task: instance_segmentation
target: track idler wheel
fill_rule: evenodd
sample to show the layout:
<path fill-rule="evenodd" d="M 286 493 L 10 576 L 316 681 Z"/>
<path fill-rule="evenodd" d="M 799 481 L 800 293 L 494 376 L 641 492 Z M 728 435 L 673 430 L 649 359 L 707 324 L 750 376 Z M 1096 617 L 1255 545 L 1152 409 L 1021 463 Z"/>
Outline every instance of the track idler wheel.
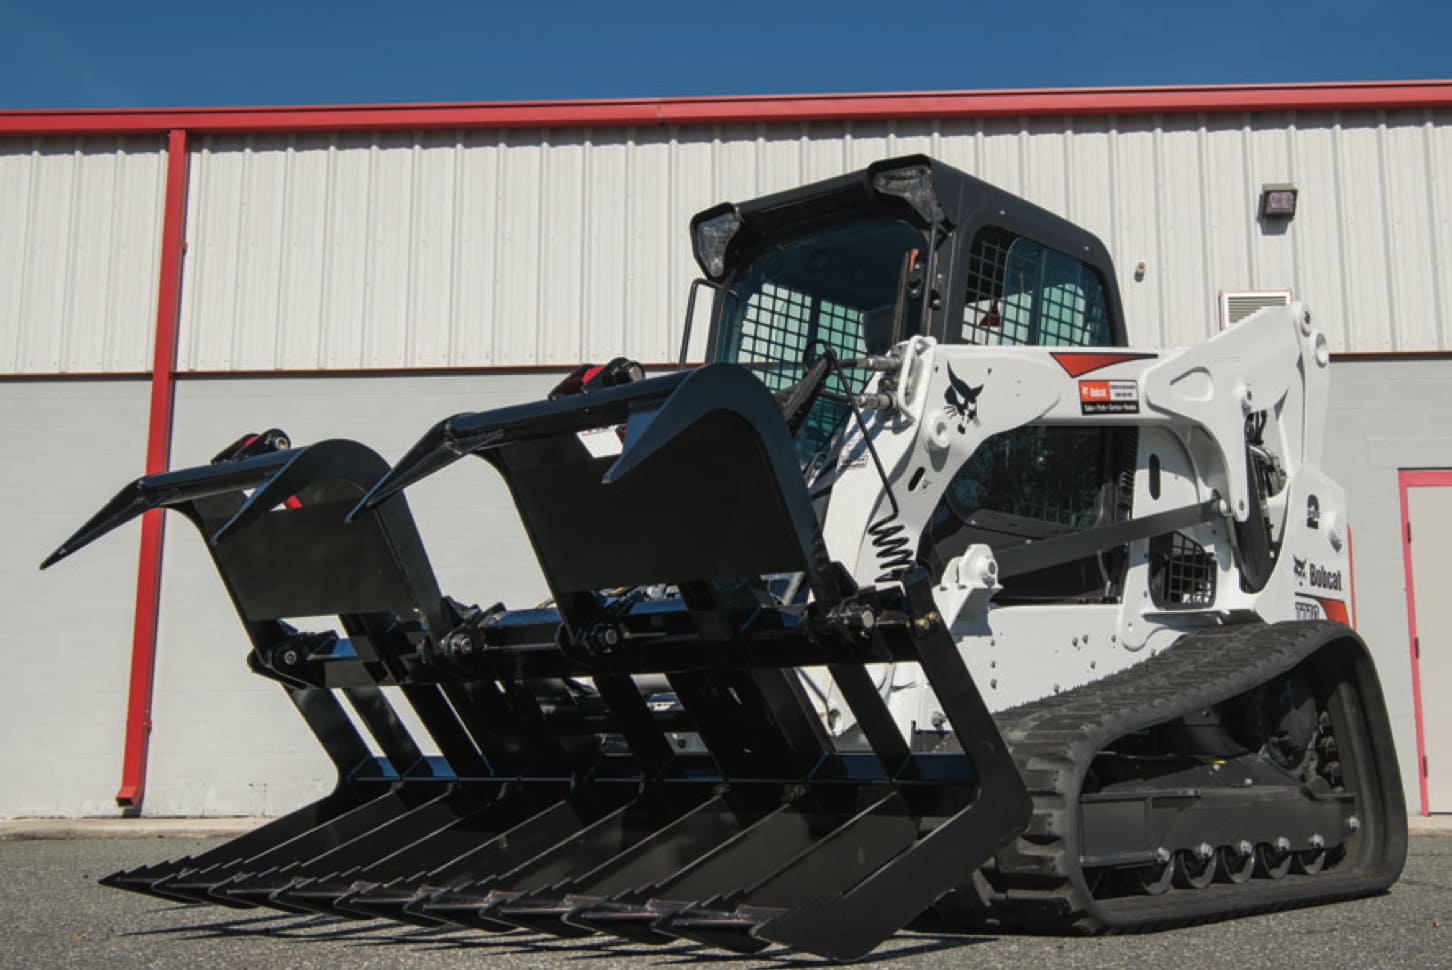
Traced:
<path fill-rule="evenodd" d="M 1192 850 L 1181 850 L 1175 853 L 1173 864 L 1173 883 L 1176 888 L 1197 890 L 1206 888 L 1214 881 L 1216 873 L 1216 859 L 1214 850 L 1209 844 L 1203 843 Z"/>
<path fill-rule="evenodd" d="M 1174 857 L 1163 849 L 1159 852 L 1163 856 L 1162 860 L 1139 867 L 1134 870 L 1133 877 L 1142 893 L 1154 896 L 1163 895 L 1172 887 L 1176 870 Z"/>
<path fill-rule="evenodd" d="M 1221 882 L 1238 885 L 1249 881 L 1254 873 L 1256 856 L 1254 848 L 1250 843 L 1243 841 L 1236 846 L 1223 846 L 1216 852 L 1216 879 Z"/>
<path fill-rule="evenodd" d="M 1292 871 L 1298 874 L 1307 875 L 1313 875 L 1323 871 L 1328 861 L 1328 853 L 1324 846 L 1324 841 L 1320 835 L 1312 837 L 1312 849 L 1292 852 Z"/>
<path fill-rule="evenodd" d="M 1281 879 L 1290 872 L 1294 855 L 1290 850 L 1290 841 L 1282 837 L 1274 845 L 1263 843 L 1257 845 L 1255 853 L 1256 874 L 1266 878 Z"/>

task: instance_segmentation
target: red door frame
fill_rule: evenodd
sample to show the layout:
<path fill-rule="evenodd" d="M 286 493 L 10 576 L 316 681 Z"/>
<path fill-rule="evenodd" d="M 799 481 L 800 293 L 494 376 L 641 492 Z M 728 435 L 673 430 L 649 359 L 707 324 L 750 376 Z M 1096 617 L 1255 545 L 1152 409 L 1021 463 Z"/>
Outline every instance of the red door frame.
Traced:
<path fill-rule="evenodd" d="M 1401 524 L 1401 541 L 1403 550 L 1411 667 L 1411 684 L 1414 707 L 1415 731 L 1417 750 L 1417 767 L 1420 801 L 1420 815 L 1430 815 L 1427 781 L 1424 769 L 1426 752 L 1423 723 L 1423 709 L 1417 641 L 1418 636 L 1414 594 L 1414 583 L 1408 527 L 1408 490 L 1417 487 L 1452 487 L 1452 470 L 1398 470 Z"/>

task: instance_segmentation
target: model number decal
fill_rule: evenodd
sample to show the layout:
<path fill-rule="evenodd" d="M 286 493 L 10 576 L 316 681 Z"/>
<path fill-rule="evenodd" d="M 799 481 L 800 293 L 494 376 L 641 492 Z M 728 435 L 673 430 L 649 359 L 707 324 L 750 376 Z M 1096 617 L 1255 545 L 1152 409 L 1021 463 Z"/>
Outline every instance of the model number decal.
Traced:
<path fill-rule="evenodd" d="M 1080 380 L 1079 385 L 1079 394 L 1081 405 L 1081 413 L 1086 415 L 1097 414 L 1139 414 L 1139 390 L 1137 380 Z"/>

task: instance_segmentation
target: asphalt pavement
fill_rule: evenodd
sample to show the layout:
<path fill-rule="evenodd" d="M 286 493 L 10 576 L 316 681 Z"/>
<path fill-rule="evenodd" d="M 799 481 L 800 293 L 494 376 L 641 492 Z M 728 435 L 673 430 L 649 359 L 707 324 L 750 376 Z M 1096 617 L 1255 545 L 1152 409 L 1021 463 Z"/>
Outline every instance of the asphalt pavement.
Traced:
<path fill-rule="evenodd" d="M 65 839 L 0 841 L 0 967 L 9 968 L 270 968 L 488 968 L 494 970 L 553 968 L 667 968 L 699 964 L 734 969 L 832 966 L 829 962 L 775 948 L 747 957 L 685 943 L 657 948 L 599 937 L 572 941 L 525 933 L 494 935 L 455 929 L 419 930 L 384 921 L 357 922 L 210 906 L 186 906 L 98 886 L 95 879 L 113 870 L 198 852 L 219 840 L 170 837 L 141 839 Z M 1237 968 L 1452 968 L 1452 833 L 1414 834 L 1404 875 L 1388 895 L 1142 936 L 1078 939 L 1012 936 L 964 937 L 901 933 L 856 965 L 921 970 L 974 967 L 1012 968 Z"/>

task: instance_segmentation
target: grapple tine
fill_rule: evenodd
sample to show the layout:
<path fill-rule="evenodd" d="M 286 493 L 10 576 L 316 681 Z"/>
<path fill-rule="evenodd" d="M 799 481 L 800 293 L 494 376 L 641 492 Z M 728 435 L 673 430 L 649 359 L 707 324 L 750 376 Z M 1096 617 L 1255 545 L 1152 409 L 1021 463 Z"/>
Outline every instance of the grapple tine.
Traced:
<path fill-rule="evenodd" d="M 40 568 L 45 569 L 151 509 L 177 507 L 195 500 L 251 486 L 288 461 L 289 452 L 274 452 L 220 465 L 211 465 L 144 476 L 129 483 L 42 563 Z"/>
<path fill-rule="evenodd" d="M 667 945 L 678 941 L 681 937 L 655 930 L 655 924 L 661 920 L 663 913 L 648 908 L 596 902 L 587 902 L 573 908 L 566 917 L 567 922 L 587 927 L 596 931 L 617 936 L 633 942 L 652 945 Z"/>
<path fill-rule="evenodd" d="M 690 909 L 665 915 L 656 922 L 655 928 L 676 937 L 739 953 L 756 953 L 772 945 L 768 942 L 753 935 L 763 920 L 749 915 L 740 915 L 727 910 Z"/>
<path fill-rule="evenodd" d="M 596 931 L 587 924 L 576 923 L 569 918 L 575 911 L 625 889 L 638 887 L 679 869 L 683 860 L 693 859 L 731 836 L 761 813 L 735 807 L 725 795 L 718 795 L 688 810 L 631 844 L 628 834 L 621 839 L 624 849 L 595 867 L 540 889 L 514 894 L 499 894 L 502 904 L 486 909 L 485 914 L 531 929 L 563 936 L 577 936 Z"/>
<path fill-rule="evenodd" d="M 363 883 L 355 885 L 354 890 L 338 899 L 337 907 L 366 917 L 388 919 L 422 927 L 435 927 L 443 925 L 445 921 L 410 911 L 406 907 L 417 898 L 422 882 L 421 878 L 413 880 L 399 880 L 393 883 L 379 885 Z"/>
<path fill-rule="evenodd" d="M 331 898 L 336 898 L 349 890 L 356 877 L 392 854 L 399 846 L 418 842 L 442 831 L 479 810 L 483 792 L 457 786 L 384 822 L 377 826 L 298 865 L 291 873 L 293 879 L 288 886 L 278 889 L 271 899 L 312 908 L 320 906 L 322 880 L 336 889 Z M 301 902 L 293 895 L 305 891 L 307 902 Z"/>
<path fill-rule="evenodd" d="M 423 917 L 493 933 L 515 932 L 519 926 L 485 916 L 482 909 L 490 902 L 490 887 L 495 880 L 487 878 L 473 883 L 452 888 L 425 888 L 420 890 L 412 901 L 405 906 L 406 912 Z"/>
<path fill-rule="evenodd" d="M 348 511 L 346 521 L 351 522 L 358 516 L 401 492 L 410 485 L 450 465 L 464 455 L 447 447 L 445 440 L 446 429 L 452 419 L 445 419 L 434 426 L 392 467 L 368 489 L 353 508 Z"/>

